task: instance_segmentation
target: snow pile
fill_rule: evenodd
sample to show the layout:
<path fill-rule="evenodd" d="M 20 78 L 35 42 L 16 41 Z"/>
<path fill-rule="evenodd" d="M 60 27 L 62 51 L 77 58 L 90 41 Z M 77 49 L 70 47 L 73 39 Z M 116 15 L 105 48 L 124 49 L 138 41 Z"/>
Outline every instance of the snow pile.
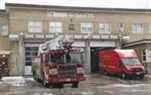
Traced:
<path fill-rule="evenodd" d="M 1 80 L 6 84 L 13 86 L 25 86 L 26 82 L 24 78 L 22 77 L 3 77 Z"/>

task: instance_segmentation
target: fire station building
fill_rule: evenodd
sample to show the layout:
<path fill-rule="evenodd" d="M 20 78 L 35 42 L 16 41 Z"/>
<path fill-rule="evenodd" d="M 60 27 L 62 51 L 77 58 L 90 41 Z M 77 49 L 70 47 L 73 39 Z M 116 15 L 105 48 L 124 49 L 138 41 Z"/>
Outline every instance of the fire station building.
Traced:
<path fill-rule="evenodd" d="M 43 43 L 48 40 L 50 40 L 60 35 L 72 37 L 76 41 L 72 46 L 80 47 L 84 49 L 84 61 L 85 69 L 86 73 L 94 73 L 99 71 L 98 65 L 98 61 L 97 52 L 102 49 L 117 48 L 133 48 L 137 51 L 142 62 L 147 62 L 148 69 L 151 61 L 151 9 L 130 9 L 108 8 L 103 8 L 81 7 L 57 6 L 40 5 L 22 4 L 10 3 L 6 3 L 6 7 L 5 10 L 0 10 L 0 66 L 0 70 L 4 71 L 5 75 L 31 75 L 32 73 L 31 67 L 32 63 L 32 58 L 37 55 L 38 48 L 39 44 Z"/>

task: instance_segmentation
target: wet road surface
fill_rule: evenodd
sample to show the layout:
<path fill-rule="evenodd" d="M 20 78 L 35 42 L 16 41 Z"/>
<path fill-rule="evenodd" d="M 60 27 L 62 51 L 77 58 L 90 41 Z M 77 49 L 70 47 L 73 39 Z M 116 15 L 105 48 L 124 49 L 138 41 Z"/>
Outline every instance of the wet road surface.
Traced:
<path fill-rule="evenodd" d="M 143 80 L 138 80 L 132 79 L 124 80 L 117 77 L 105 76 L 94 74 L 96 75 L 89 75 L 86 81 L 80 83 L 79 88 L 71 88 L 70 85 L 65 85 L 65 87 L 61 89 L 47 88 L 43 87 L 40 83 L 38 83 L 31 78 L 30 77 L 26 78 L 20 77 L 3 78 L 1 82 L 0 80 L 0 95 L 151 95 L 151 78 L 148 78 L 148 77 Z"/>

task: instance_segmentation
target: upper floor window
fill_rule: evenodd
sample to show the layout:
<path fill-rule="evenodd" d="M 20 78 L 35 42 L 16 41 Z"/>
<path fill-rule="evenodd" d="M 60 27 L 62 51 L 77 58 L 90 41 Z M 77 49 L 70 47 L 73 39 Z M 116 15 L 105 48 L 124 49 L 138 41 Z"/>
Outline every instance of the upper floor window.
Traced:
<path fill-rule="evenodd" d="M 151 24 L 146 24 L 147 30 L 148 28 L 147 32 L 151 33 Z"/>
<path fill-rule="evenodd" d="M 8 29 L 7 25 L 0 25 L 0 34 L 5 35 L 9 34 L 8 33 Z"/>
<path fill-rule="evenodd" d="M 139 23 L 134 23 L 136 24 L 132 24 L 132 32 L 137 33 L 144 31 L 143 30 L 143 25 Z"/>
<path fill-rule="evenodd" d="M 81 23 L 81 32 L 86 33 L 91 33 L 92 31 L 92 27 L 93 27 L 92 23 Z"/>
<path fill-rule="evenodd" d="M 124 32 L 124 24 L 123 23 L 119 23 L 117 27 L 117 31 L 120 32 Z"/>
<path fill-rule="evenodd" d="M 50 22 L 49 25 L 49 32 L 53 32 L 58 33 L 62 32 L 62 23 L 60 22 Z"/>
<path fill-rule="evenodd" d="M 37 33 L 43 32 L 42 31 L 42 22 L 38 21 L 32 21 L 28 22 L 28 32 Z"/>
<path fill-rule="evenodd" d="M 107 33 L 111 32 L 111 25 L 108 23 L 99 23 L 99 32 L 102 32 Z"/>

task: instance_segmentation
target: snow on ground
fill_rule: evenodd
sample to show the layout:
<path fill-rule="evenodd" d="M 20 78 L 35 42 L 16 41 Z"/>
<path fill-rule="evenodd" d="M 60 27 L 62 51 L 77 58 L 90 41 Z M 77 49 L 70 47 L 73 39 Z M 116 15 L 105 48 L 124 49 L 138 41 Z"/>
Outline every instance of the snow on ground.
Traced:
<path fill-rule="evenodd" d="M 3 83 L 8 84 L 12 86 L 25 86 L 26 84 L 25 78 L 20 76 L 18 77 L 19 76 L 14 76 L 12 77 L 2 77 L 2 79 L 1 79 Z"/>

